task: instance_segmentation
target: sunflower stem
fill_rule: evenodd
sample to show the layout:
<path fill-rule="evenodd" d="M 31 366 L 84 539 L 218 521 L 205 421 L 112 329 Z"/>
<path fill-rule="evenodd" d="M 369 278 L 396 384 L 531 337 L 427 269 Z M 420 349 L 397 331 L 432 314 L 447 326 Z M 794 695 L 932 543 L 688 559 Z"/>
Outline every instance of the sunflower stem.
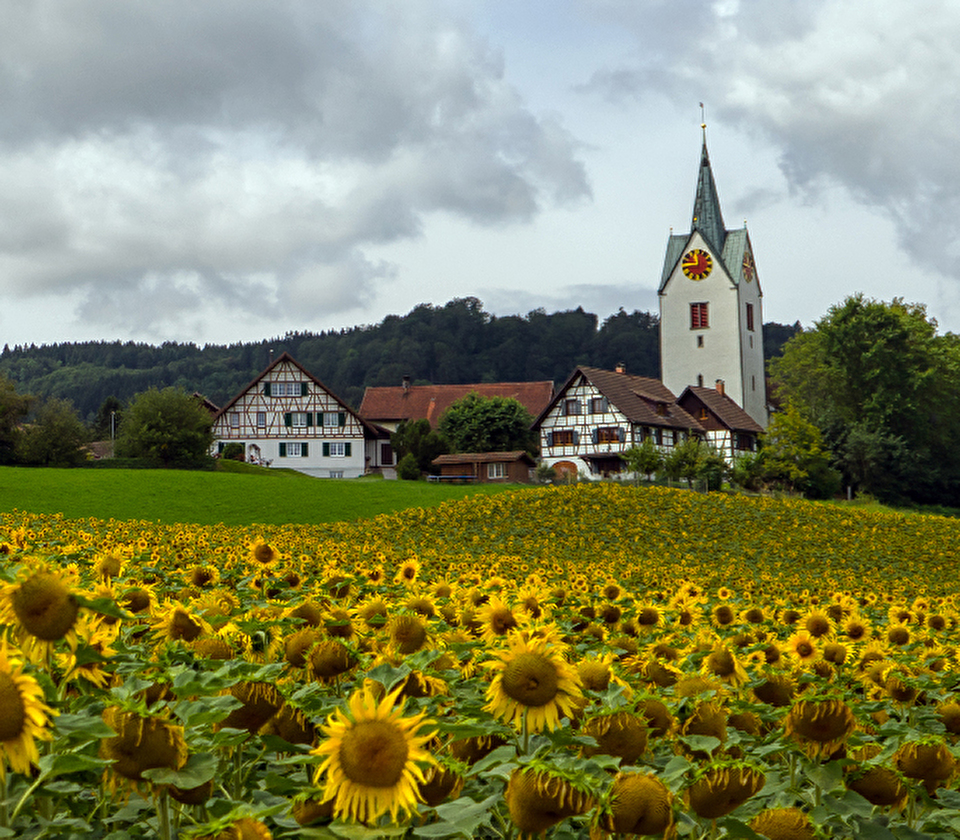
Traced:
<path fill-rule="evenodd" d="M 171 840 L 170 812 L 169 811 L 169 789 L 165 786 L 161 786 L 157 799 L 158 832 L 160 840 Z"/>
<path fill-rule="evenodd" d="M 17 817 L 31 795 L 41 784 L 43 780 L 42 777 L 34 781 L 33 785 L 30 785 L 21 797 L 9 818 L 11 823 L 15 821 Z"/>
<path fill-rule="evenodd" d="M 7 789 L 5 768 L 0 767 L 0 827 L 5 828 L 9 828 L 9 817 L 7 803 Z"/>

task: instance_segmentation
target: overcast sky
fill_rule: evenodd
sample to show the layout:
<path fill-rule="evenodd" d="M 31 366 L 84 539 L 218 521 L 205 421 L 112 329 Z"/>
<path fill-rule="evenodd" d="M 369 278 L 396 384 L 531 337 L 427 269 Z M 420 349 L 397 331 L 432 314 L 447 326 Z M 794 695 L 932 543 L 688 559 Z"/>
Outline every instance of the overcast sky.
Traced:
<path fill-rule="evenodd" d="M 603 318 L 621 308 L 657 311 L 656 293 L 668 234 L 689 230 L 701 141 L 699 101 L 705 104 L 708 144 L 727 228 L 748 224 L 763 292 L 764 320 L 810 325 L 850 294 L 923 303 L 944 331 L 960 332 L 960 55 L 960 4 L 952 0 L 519 0 L 444 2 L 440 0 L 248 0 L 8 0 L 0 5 L 0 344 L 103 339 L 221 343 L 374 323 L 422 304 L 475 295 L 497 315 L 581 307 Z"/>

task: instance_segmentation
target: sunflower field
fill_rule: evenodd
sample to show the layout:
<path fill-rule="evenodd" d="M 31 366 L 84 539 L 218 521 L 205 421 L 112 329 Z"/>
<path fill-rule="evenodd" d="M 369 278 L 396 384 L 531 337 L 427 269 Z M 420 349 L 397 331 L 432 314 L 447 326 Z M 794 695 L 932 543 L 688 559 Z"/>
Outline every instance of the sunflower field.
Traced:
<path fill-rule="evenodd" d="M 259 840 L 266 838 L 608 838 L 631 837 L 909 840 L 960 836 L 960 527 L 955 519 L 871 513 L 811 503 L 598 484 L 518 490 L 344 524 L 229 527 L 40 516 L 18 511 L 0 516 L 0 838 Z"/>

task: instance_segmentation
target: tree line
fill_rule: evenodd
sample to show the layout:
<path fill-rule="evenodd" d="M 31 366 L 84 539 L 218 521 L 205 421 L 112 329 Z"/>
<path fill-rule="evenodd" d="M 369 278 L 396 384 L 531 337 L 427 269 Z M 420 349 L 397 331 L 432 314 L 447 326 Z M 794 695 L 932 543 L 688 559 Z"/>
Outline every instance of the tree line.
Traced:
<path fill-rule="evenodd" d="M 650 312 L 622 310 L 602 320 L 581 308 L 550 313 L 538 308 L 525 315 L 495 316 L 485 311 L 480 300 L 470 297 L 454 299 L 441 306 L 421 304 L 405 315 L 390 315 L 378 324 L 324 332 L 289 332 L 282 337 L 225 345 L 166 342 L 157 346 L 134 342 L 104 341 L 4 347 L 0 356 L 0 375 L 14 381 L 19 393 L 71 401 L 83 421 L 91 426 L 108 398 L 124 403 L 150 388 L 174 387 L 191 393 L 198 392 L 216 404 L 223 405 L 265 369 L 273 357 L 287 351 L 347 403 L 358 408 L 366 387 L 399 385 L 406 375 L 416 384 L 463 384 L 479 382 L 549 380 L 561 384 L 578 364 L 610 369 L 623 362 L 632 374 L 659 377 L 659 318 Z M 801 328 L 796 325 L 764 324 L 764 339 L 767 356 L 776 356 L 786 340 Z"/>

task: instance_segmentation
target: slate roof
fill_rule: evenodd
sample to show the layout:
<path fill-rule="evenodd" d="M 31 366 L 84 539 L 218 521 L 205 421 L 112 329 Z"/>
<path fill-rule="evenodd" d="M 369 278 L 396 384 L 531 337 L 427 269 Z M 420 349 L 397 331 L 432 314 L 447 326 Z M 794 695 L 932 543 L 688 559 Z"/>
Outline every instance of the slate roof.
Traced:
<path fill-rule="evenodd" d="M 675 395 L 660 380 L 580 365 L 574 372 L 551 403 L 536 420 L 538 424 L 552 407 L 564 397 L 567 390 L 579 375 L 583 375 L 595 388 L 633 424 L 705 431 L 698 421 L 677 404 Z M 658 404 L 664 405 L 665 414 L 658 414 Z"/>
<path fill-rule="evenodd" d="M 698 175 L 697 189 L 692 218 L 691 231 L 696 230 L 701 233 L 715 253 L 720 254 L 724 250 L 726 231 L 722 216 L 718 194 L 714 179 L 704 136 Z"/>
<path fill-rule="evenodd" d="M 721 423 L 731 430 L 761 433 L 765 430 L 727 394 L 721 394 L 717 389 L 704 386 L 687 386 L 680 398 L 681 403 L 687 393 L 692 394 L 704 404 L 708 410 L 714 414 Z"/>
<path fill-rule="evenodd" d="M 398 422 L 404 420 L 427 419 L 435 429 L 439 419 L 451 404 L 471 393 L 476 393 L 484 397 L 498 396 L 517 399 L 533 417 L 538 416 L 554 395 L 553 381 L 542 381 L 505 383 L 487 383 L 456 385 L 420 385 L 367 387 L 358 413 L 370 422 Z"/>
<path fill-rule="evenodd" d="M 659 291 L 662 291 L 685 251 L 694 232 L 700 233 L 735 284 L 739 284 L 742 278 L 742 264 L 744 252 L 749 246 L 749 238 L 746 227 L 732 230 L 725 230 L 717 191 L 710 164 L 705 139 L 701 156 L 697 188 L 690 233 L 684 234 L 671 234 L 668 239 Z"/>

